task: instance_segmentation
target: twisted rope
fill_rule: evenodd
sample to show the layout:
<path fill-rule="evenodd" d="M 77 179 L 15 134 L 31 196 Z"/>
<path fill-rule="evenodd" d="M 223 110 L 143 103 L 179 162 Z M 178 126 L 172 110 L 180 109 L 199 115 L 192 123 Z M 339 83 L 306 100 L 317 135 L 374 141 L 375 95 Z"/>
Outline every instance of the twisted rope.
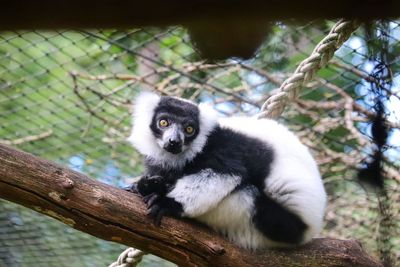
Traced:
<path fill-rule="evenodd" d="M 292 76 L 285 80 L 280 87 L 278 92 L 266 100 L 261 109 L 260 113 L 258 114 L 258 118 L 277 118 L 283 111 L 288 102 L 296 99 L 303 85 L 311 81 L 317 71 L 324 67 L 333 56 L 335 51 L 343 44 L 360 25 L 358 21 L 342 19 L 335 24 L 327 36 L 321 41 L 317 45 L 309 57 L 302 61 L 295 71 Z"/>
<path fill-rule="evenodd" d="M 140 250 L 131 247 L 122 252 L 119 257 L 117 261 L 109 265 L 109 267 L 136 267 L 137 264 L 141 262 L 142 258 L 145 254 L 145 253 Z"/>

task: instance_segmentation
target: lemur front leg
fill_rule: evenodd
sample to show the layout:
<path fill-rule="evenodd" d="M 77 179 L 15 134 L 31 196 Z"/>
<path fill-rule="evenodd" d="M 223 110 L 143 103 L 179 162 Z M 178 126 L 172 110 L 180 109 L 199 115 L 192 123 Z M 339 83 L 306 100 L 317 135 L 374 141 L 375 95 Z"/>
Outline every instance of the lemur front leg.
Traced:
<path fill-rule="evenodd" d="M 241 181 L 241 177 L 228 174 L 215 173 L 212 169 L 206 169 L 197 173 L 184 176 L 176 181 L 172 186 L 164 183 L 166 191 L 161 193 L 156 193 L 151 195 L 147 195 L 144 199 L 149 209 L 149 214 L 154 220 L 157 225 L 159 225 L 163 216 L 167 215 L 179 217 L 181 216 L 193 218 L 201 215 L 214 208 L 239 185 Z M 154 182 L 154 184 L 159 184 Z"/>
<path fill-rule="evenodd" d="M 148 175 L 144 175 L 135 185 L 136 190 L 142 197 L 149 210 L 148 214 L 154 221 L 155 225 L 160 225 L 162 217 L 166 215 L 177 216 L 181 214 L 182 209 L 180 204 L 165 196 L 172 186 L 171 183 L 166 181 L 164 177 L 157 175 L 152 176 Z"/>
<path fill-rule="evenodd" d="M 140 194 L 142 196 L 147 196 L 154 193 L 159 194 L 164 194 L 167 192 L 167 188 L 171 185 L 171 183 L 167 183 L 163 177 L 158 175 L 147 175 L 145 174 L 140 177 L 140 180 L 133 183 L 129 186 L 125 188 L 125 190 L 136 194 Z"/>
<path fill-rule="evenodd" d="M 165 181 L 164 177 L 157 175 L 152 176 L 148 175 L 143 175 L 143 177 L 138 181 L 137 185 L 137 189 L 139 193 L 143 196 L 147 196 L 151 194 L 157 194 L 161 195 L 162 194 L 166 194 L 168 186 L 167 182 Z"/>
<path fill-rule="evenodd" d="M 140 177 L 140 180 L 133 183 L 128 187 L 125 190 L 133 193 L 143 195 L 141 196 L 146 196 L 153 193 L 160 193 L 161 191 L 165 191 L 165 186 L 163 185 L 164 181 L 163 182 L 163 177 L 157 175 L 153 176 L 147 175 L 145 174 Z"/>
<path fill-rule="evenodd" d="M 205 169 L 197 173 L 188 175 L 181 178 L 176 181 L 171 190 L 167 193 L 166 197 L 181 205 L 182 209 L 180 216 L 194 218 L 203 214 L 214 208 L 239 185 L 241 181 L 241 177 L 229 174 L 224 174 L 218 173 L 210 169 Z"/>

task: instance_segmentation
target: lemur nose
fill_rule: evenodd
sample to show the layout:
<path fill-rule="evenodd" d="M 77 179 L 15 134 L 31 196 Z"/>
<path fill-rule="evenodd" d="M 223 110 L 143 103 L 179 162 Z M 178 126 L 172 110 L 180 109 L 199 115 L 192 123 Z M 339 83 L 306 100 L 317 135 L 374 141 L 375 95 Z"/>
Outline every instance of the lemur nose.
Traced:
<path fill-rule="evenodd" d="M 172 146 L 180 146 L 182 143 L 183 142 L 179 139 L 171 138 L 169 140 L 169 144 Z"/>

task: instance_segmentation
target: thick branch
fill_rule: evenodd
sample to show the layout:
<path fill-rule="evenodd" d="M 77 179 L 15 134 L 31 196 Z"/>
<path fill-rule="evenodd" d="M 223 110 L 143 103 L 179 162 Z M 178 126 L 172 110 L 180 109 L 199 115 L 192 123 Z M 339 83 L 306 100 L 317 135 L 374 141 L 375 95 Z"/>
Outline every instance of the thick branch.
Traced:
<path fill-rule="evenodd" d="M 283 251 L 273 250 L 265 250 L 254 253 L 240 249 L 204 227 L 190 222 L 168 218 L 164 218 L 161 227 L 154 226 L 146 215 L 146 209 L 139 197 L 131 193 L 99 182 L 84 175 L 31 155 L 0 144 L 0 197 L 15 202 L 52 217 L 72 227 L 100 238 L 135 247 L 174 262 L 181 266 L 353 266 L 382 266 L 378 262 L 367 255 L 356 241 L 352 240 L 318 239 L 301 248 Z"/>

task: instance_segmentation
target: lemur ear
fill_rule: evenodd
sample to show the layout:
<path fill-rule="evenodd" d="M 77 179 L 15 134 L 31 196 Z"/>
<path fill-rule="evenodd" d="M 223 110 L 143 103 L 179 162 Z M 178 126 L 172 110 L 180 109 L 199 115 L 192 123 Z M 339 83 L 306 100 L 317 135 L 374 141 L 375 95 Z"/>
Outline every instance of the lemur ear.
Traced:
<path fill-rule="evenodd" d="M 133 120 L 134 126 L 137 119 L 142 120 L 144 117 L 147 121 L 150 116 L 150 123 L 154 112 L 154 110 L 160 101 L 161 98 L 162 97 L 152 92 L 147 91 L 143 91 L 135 98 L 134 102 L 133 111 Z"/>
<path fill-rule="evenodd" d="M 127 141 L 131 142 L 136 148 L 140 147 L 140 142 L 143 142 L 147 138 L 153 136 L 149 128 L 154 114 L 154 111 L 158 104 L 161 98 L 158 94 L 152 92 L 146 91 L 142 91 L 134 100 L 134 104 L 132 120 L 133 125 L 131 134 Z"/>
<path fill-rule="evenodd" d="M 134 106 L 133 115 L 135 119 L 138 116 L 142 116 L 146 114 L 153 113 L 154 109 L 158 104 L 161 98 L 162 97 L 157 94 L 149 91 L 143 91 L 139 93 L 139 95 L 135 98 L 134 102 Z"/>

